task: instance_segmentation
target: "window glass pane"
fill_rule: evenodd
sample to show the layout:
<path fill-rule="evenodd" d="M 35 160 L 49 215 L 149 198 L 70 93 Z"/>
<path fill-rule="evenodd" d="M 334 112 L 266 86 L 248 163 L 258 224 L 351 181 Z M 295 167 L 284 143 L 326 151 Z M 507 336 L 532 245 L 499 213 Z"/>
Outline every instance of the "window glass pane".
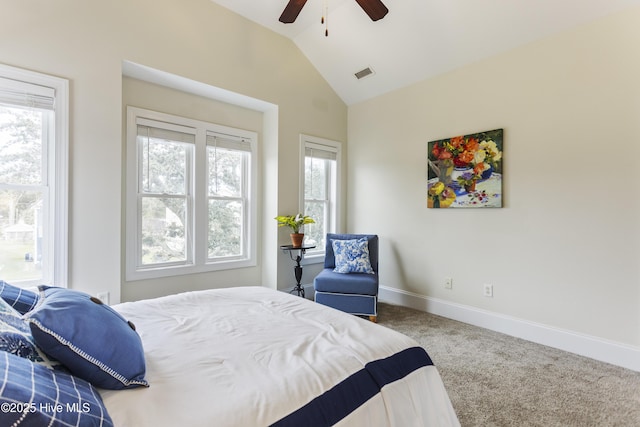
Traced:
<path fill-rule="evenodd" d="M 320 200 L 326 198 L 327 191 L 326 187 L 327 181 L 327 174 L 328 167 L 327 163 L 331 161 L 309 157 L 305 157 L 305 199 L 313 199 Z"/>
<path fill-rule="evenodd" d="M 304 226 L 305 242 L 316 246 L 312 253 L 318 252 L 323 253 L 325 249 L 326 232 L 331 232 L 329 222 L 331 217 L 330 206 L 334 201 L 330 199 L 336 190 L 329 187 L 334 181 L 331 175 L 336 160 L 306 155 L 305 160 L 305 200 L 304 213 L 312 217 L 317 223 Z M 315 150 L 308 153 L 323 153 L 323 152 Z"/>
<path fill-rule="evenodd" d="M 207 146 L 208 160 L 208 168 L 209 178 L 208 183 L 210 196 L 233 197 L 240 197 L 242 192 L 243 162 L 243 157 L 245 153 L 238 151 L 219 148 Z"/>
<path fill-rule="evenodd" d="M 50 111 L 28 109 L 19 107 L 0 106 L 0 183 L 39 185 L 43 183 L 42 161 L 43 157 L 43 131 L 44 115 L 53 115 Z"/>
<path fill-rule="evenodd" d="M 187 203 L 185 198 L 167 198 L 143 197 L 141 205 L 141 245 L 142 265 L 183 261 L 187 260 L 186 227 L 186 220 Z"/>
<path fill-rule="evenodd" d="M 304 226 L 305 239 L 305 243 L 312 245 L 316 245 L 315 251 L 324 251 L 324 246 L 326 231 L 326 216 L 327 203 L 320 201 L 305 201 L 304 211 L 305 215 L 312 217 L 316 222 L 312 224 L 308 224 Z"/>
<path fill-rule="evenodd" d="M 235 256 L 242 255 L 242 248 L 243 210 L 242 203 L 237 200 L 209 200 L 209 229 L 208 258 Z"/>
<path fill-rule="evenodd" d="M 0 277 L 10 283 L 20 284 L 25 286 L 30 285 L 40 284 L 42 278 L 43 242 L 43 196 L 41 191 L 26 191 L 0 190 Z"/>
<path fill-rule="evenodd" d="M 141 191 L 146 193 L 163 194 L 186 194 L 187 158 L 187 152 L 188 146 L 183 143 L 165 140 L 151 137 L 139 136 L 138 139 L 142 145 L 142 160 L 141 164 L 142 172 L 142 186 Z"/>

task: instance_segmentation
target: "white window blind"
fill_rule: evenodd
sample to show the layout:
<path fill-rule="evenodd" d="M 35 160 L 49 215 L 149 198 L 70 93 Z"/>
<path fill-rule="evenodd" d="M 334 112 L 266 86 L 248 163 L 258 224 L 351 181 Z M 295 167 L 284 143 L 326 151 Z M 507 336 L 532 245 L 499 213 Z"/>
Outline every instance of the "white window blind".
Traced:
<path fill-rule="evenodd" d="M 16 80 L 0 77 L 0 103 L 17 106 L 51 110 L 54 108 L 55 98 L 55 90 L 52 88 L 24 82 Z"/>
<path fill-rule="evenodd" d="M 222 134 L 210 132 L 207 132 L 206 142 L 208 146 L 221 148 L 238 151 L 251 152 L 251 146 L 250 142 L 242 138 L 240 138 Z"/>
<path fill-rule="evenodd" d="M 154 138 L 171 141 L 195 144 L 195 135 L 192 133 L 186 133 L 191 129 L 187 128 L 182 129 L 175 126 L 170 126 L 172 128 L 162 128 L 138 124 L 138 136 L 141 137 Z M 170 127 L 166 123 L 162 125 Z"/>
<path fill-rule="evenodd" d="M 336 160 L 337 158 L 337 148 L 314 143 L 307 142 L 305 145 L 305 156 L 310 157 L 315 159 Z"/>

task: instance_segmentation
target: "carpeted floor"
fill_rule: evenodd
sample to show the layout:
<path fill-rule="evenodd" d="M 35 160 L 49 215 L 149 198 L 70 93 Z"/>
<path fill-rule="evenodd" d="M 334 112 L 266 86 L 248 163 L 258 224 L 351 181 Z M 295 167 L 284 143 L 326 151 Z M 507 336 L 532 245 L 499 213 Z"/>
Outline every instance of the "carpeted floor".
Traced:
<path fill-rule="evenodd" d="M 403 307 L 380 303 L 378 320 L 379 324 L 401 332 L 415 339 L 426 349 L 439 371 L 462 426 L 466 427 L 517 426 L 571 427 L 640 426 L 640 373 L 632 371 L 459 322 Z"/>

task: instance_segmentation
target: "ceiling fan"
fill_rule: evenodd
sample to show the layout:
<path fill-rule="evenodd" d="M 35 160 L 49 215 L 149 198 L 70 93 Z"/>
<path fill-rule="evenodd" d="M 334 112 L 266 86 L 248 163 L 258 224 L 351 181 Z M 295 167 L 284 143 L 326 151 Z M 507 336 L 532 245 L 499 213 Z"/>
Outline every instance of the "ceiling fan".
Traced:
<path fill-rule="evenodd" d="M 387 7 L 383 4 L 381 0 L 355 0 L 373 21 L 376 21 L 383 18 L 388 12 Z M 285 23 L 292 23 L 295 21 L 307 0 L 289 0 L 289 1 L 282 14 L 279 19 L 280 22 Z"/>

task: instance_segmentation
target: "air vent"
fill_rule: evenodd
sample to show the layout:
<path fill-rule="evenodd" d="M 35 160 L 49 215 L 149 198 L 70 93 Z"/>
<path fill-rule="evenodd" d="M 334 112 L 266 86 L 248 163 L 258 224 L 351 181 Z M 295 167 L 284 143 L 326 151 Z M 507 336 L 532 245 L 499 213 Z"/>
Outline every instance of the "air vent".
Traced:
<path fill-rule="evenodd" d="M 374 71 L 369 67 L 355 73 L 355 77 L 360 80 L 361 79 L 374 74 Z"/>

